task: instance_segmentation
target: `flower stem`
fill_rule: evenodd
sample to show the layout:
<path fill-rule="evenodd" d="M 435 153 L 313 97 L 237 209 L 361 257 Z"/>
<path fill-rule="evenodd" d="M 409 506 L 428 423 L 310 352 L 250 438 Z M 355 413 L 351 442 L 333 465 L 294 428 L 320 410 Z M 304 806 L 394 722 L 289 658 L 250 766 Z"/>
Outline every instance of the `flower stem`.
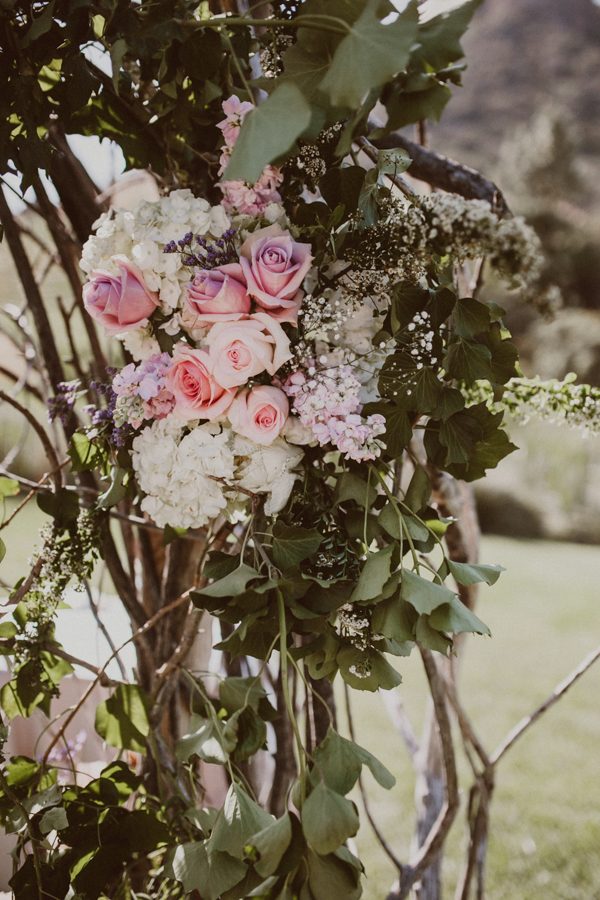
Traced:
<path fill-rule="evenodd" d="M 280 652 L 280 658 L 282 690 L 287 711 L 294 735 L 297 749 L 300 786 L 301 806 L 305 798 L 306 770 L 305 752 L 302 741 L 292 699 L 289 692 L 287 634 L 285 606 L 282 590 L 276 589 L 279 624 Z"/>

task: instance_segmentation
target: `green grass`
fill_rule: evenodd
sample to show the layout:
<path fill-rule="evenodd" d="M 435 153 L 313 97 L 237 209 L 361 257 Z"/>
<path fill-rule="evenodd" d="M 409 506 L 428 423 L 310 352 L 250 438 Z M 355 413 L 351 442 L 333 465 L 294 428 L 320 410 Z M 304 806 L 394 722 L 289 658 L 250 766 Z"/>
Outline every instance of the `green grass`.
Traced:
<path fill-rule="evenodd" d="M 600 720 L 598 709 L 600 662 L 518 742 L 499 765 L 497 787 L 492 806 L 492 829 L 488 866 L 488 900 L 592 900 L 600 897 Z M 483 543 L 482 560 L 502 563 L 507 569 L 496 586 L 482 590 L 478 612 L 491 627 L 493 639 L 469 638 L 461 671 L 462 698 L 485 746 L 491 751 L 514 724 L 544 700 L 554 687 L 600 640 L 600 556 L 596 548 L 565 544 L 518 541 L 487 537 Z M 401 738 L 395 734 L 380 698 L 356 693 L 353 708 L 359 741 L 382 759 L 397 777 L 397 786 L 389 793 L 368 782 L 373 812 L 395 850 L 406 860 L 413 826 L 413 773 Z M 365 900 L 381 900 L 395 873 L 365 823 L 356 842 L 367 869 Z M 469 782 L 467 765 L 461 760 L 461 807 L 444 865 L 444 878 L 449 898 L 453 892 L 463 857 L 465 802 Z M 417 657 L 402 664 L 404 682 L 399 691 L 415 726 L 421 728 L 425 686 Z"/>
<path fill-rule="evenodd" d="M 492 831 L 489 855 L 487 900 L 600 900 L 600 713 L 600 662 L 516 744 L 500 765 L 492 810 Z M 493 638 L 468 638 L 461 670 L 462 698 L 485 746 L 491 751 L 522 716 L 533 710 L 600 639 L 600 555 L 596 548 L 562 543 L 518 541 L 488 537 L 483 540 L 482 561 L 503 563 L 507 570 L 494 588 L 482 588 L 478 613 L 492 628 Z M 409 758 L 387 715 L 381 697 L 354 692 L 353 707 L 358 740 L 380 758 L 397 777 L 396 787 L 388 792 L 378 787 L 367 772 L 366 779 L 376 819 L 397 853 L 406 860 L 413 827 L 413 775 Z M 0 576 L 9 582 L 22 573 L 43 516 L 33 505 L 2 534 L 8 548 L 7 558 L 0 566 Z M 365 900 L 383 899 L 395 875 L 365 821 L 356 841 L 367 870 Z M 469 769 L 461 757 L 461 806 L 443 868 L 448 897 L 452 897 L 464 850 L 465 793 L 469 785 Z M 421 730 L 426 690 L 417 656 L 399 663 L 405 681 L 398 690 L 416 729 Z"/>

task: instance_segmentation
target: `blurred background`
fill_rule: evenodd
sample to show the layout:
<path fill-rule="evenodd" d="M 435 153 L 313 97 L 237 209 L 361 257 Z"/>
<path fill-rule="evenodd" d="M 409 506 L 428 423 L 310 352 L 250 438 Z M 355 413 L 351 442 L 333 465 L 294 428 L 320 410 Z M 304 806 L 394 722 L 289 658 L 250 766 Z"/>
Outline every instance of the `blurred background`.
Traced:
<path fill-rule="evenodd" d="M 468 68 L 440 123 L 428 129 L 430 147 L 481 170 L 501 187 L 513 212 L 525 216 L 537 230 L 547 253 L 547 279 L 561 288 L 563 305 L 549 318 L 492 282 L 486 295 L 508 310 L 507 321 L 520 349 L 524 374 L 560 378 L 573 371 L 580 381 L 600 386 L 600 6 L 590 0 L 485 0 L 464 41 Z M 482 561 L 506 565 L 508 571 L 497 586 L 482 593 L 480 614 L 492 627 L 493 640 L 473 639 L 465 654 L 462 695 L 490 751 L 516 721 L 543 700 L 557 683 L 599 642 L 600 619 L 600 438 L 546 422 L 510 426 L 518 449 L 475 490 L 483 532 Z M 490 900 L 600 900 L 600 671 L 593 670 L 517 747 L 501 771 L 492 819 Z M 403 856 L 413 827 L 411 764 L 398 736 L 391 735 L 385 707 L 360 696 L 356 707 L 358 740 L 378 753 L 399 779 L 394 792 L 373 791 L 375 810 Z M 131 206 L 156 191 L 153 181 L 142 173 L 123 173 L 120 151 L 88 137 L 70 142 L 95 181 L 119 206 Z M 3 408 L 0 435 L 0 460 L 25 476 L 38 477 L 45 469 L 36 444 L 21 431 L 21 424 Z M 65 287 L 60 270 L 48 255 L 39 218 L 14 198 L 39 275 L 58 316 Z M 0 573 L 6 584 L 20 576 L 35 544 L 43 514 L 32 506 L 9 527 L 5 540 L 12 550 Z M 368 866 L 367 900 L 384 897 L 394 873 L 364 826 L 358 840 Z M 7 249 L 0 244 L 0 309 L 3 317 L 17 316 L 23 300 Z M 403 666 L 404 685 L 399 693 L 419 730 L 424 691 L 418 666 L 411 660 Z M 69 648 L 78 656 L 95 642 L 100 663 L 108 653 L 103 638 L 83 616 Z M 109 631 L 125 628 L 108 596 L 99 607 Z M 0 382 L 3 365 L 27 375 L 27 359 L 9 359 L 0 334 Z M 457 836 L 444 866 L 450 884 L 463 847 Z M 431 0 L 436 8 L 454 4 Z M 79 653 L 73 640 L 87 648 Z"/>

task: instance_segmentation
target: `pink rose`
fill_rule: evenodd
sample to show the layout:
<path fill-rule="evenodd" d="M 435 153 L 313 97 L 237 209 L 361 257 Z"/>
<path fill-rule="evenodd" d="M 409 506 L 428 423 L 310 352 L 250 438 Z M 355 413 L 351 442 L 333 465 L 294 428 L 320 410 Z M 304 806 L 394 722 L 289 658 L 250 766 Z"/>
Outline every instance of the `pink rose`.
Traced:
<path fill-rule="evenodd" d="M 142 275 L 136 266 L 123 257 L 114 257 L 121 274 L 117 276 L 101 270 L 91 272 L 91 279 L 83 286 L 83 302 L 88 313 L 105 327 L 107 332 L 113 334 L 131 330 L 145 323 L 146 319 L 153 313 L 158 304 L 158 294 L 147 289 Z"/>
<path fill-rule="evenodd" d="M 294 241 L 288 232 L 284 232 L 279 225 L 275 224 L 265 228 L 257 230 L 248 237 L 242 246 L 240 253 L 240 261 L 246 280 L 249 294 L 254 297 L 259 305 L 272 312 L 287 310 L 297 311 L 302 296 L 301 285 L 309 270 L 312 262 L 311 248 L 309 244 Z"/>
<path fill-rule="evenodd" d="M 211 370 L 217 382 L 225 387 L 230 388 L 244 384 L 251 378 L 265 371 L 272 375 L 291 357 L 289 339 L 279 323 L 266 313 L 257 313 L 241 321 L 218 323 L 212 327 L 206 339 L 209 350 Z"/>
<path fill-rule="evenodd" d="M 249 390 L 245 390 L 239 393 L 229 410 L 228 416 L 234 430 L 258 444 L 269 445 L 279 436 L 285 424 L 289 411 L 289 403 L 283 391 L 273 386 L 257 386 Z"/>
<path fill-rule="evenodd" d="M 175 397 L 175 414 L 186 419 L 215 419 L 224 413 L 232 403 L 235 392 L 224 388 L 216 381 L 211 372 L 208 354 L 202 350 L 196 350 L 183 343 L 179 343 L 175 347 L 171 366 L 166 375 L 166 384 Z"/>
<path fill-rule="evenodd" d="M 195 324 L 201 325 L 240 319 L 250 311 L 251 302 L 248 295 L 241 267 L 238 263 L 231 263 L 209 270 L 198 270 L 192 281 L 187 287 L 187 305 L 197 316 Z"/>

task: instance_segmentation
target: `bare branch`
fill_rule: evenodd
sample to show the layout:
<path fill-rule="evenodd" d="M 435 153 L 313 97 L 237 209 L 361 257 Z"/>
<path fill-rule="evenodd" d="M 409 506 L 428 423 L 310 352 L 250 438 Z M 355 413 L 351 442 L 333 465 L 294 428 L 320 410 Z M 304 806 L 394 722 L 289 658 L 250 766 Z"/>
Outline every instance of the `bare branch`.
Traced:
<path fill-rule="evenodd" d="M 530 714 L 522 719 L 511 731 L 491 756 L 490 761 L 494 767 L 502 758 L 505 754 L 528 729 L 571 688 L 600 657 L 600 645 L 595 650 L 591 651 L 571 673 L 562 681 L 556 687 L 550 696 L 535 710 Z"/>
<path fill-rule="evenodd" d="M 501 216 L 510 215 L 510 210 L 503 195 L 494 182 L 488 179 L 479 172 L 467 166 L 445 157 L 410 140 L 400 133 L 396 132 L 372 140 L 373 145 L 380 149 L 404 149 L 412 160 L 409 173 L 417 179 L 446 191 L 458 194 L 468 199 L 480 199 L 489 202 L 494 212 Z"/>
<path fill-rule="evenodd" d="M 4 401 L 17 410 L 24 417 L 35 432 L 43 446 L 47 458 L 50 464 L 51 469 L 50 476 L 54 482 L 56 490 L 60 489 L 63 483 L 62 474 L 62 467 L 55 450 L 48 436 L 31 412 L 15 399 L 4 391 L 0 389 L 0 401 Z"/>

